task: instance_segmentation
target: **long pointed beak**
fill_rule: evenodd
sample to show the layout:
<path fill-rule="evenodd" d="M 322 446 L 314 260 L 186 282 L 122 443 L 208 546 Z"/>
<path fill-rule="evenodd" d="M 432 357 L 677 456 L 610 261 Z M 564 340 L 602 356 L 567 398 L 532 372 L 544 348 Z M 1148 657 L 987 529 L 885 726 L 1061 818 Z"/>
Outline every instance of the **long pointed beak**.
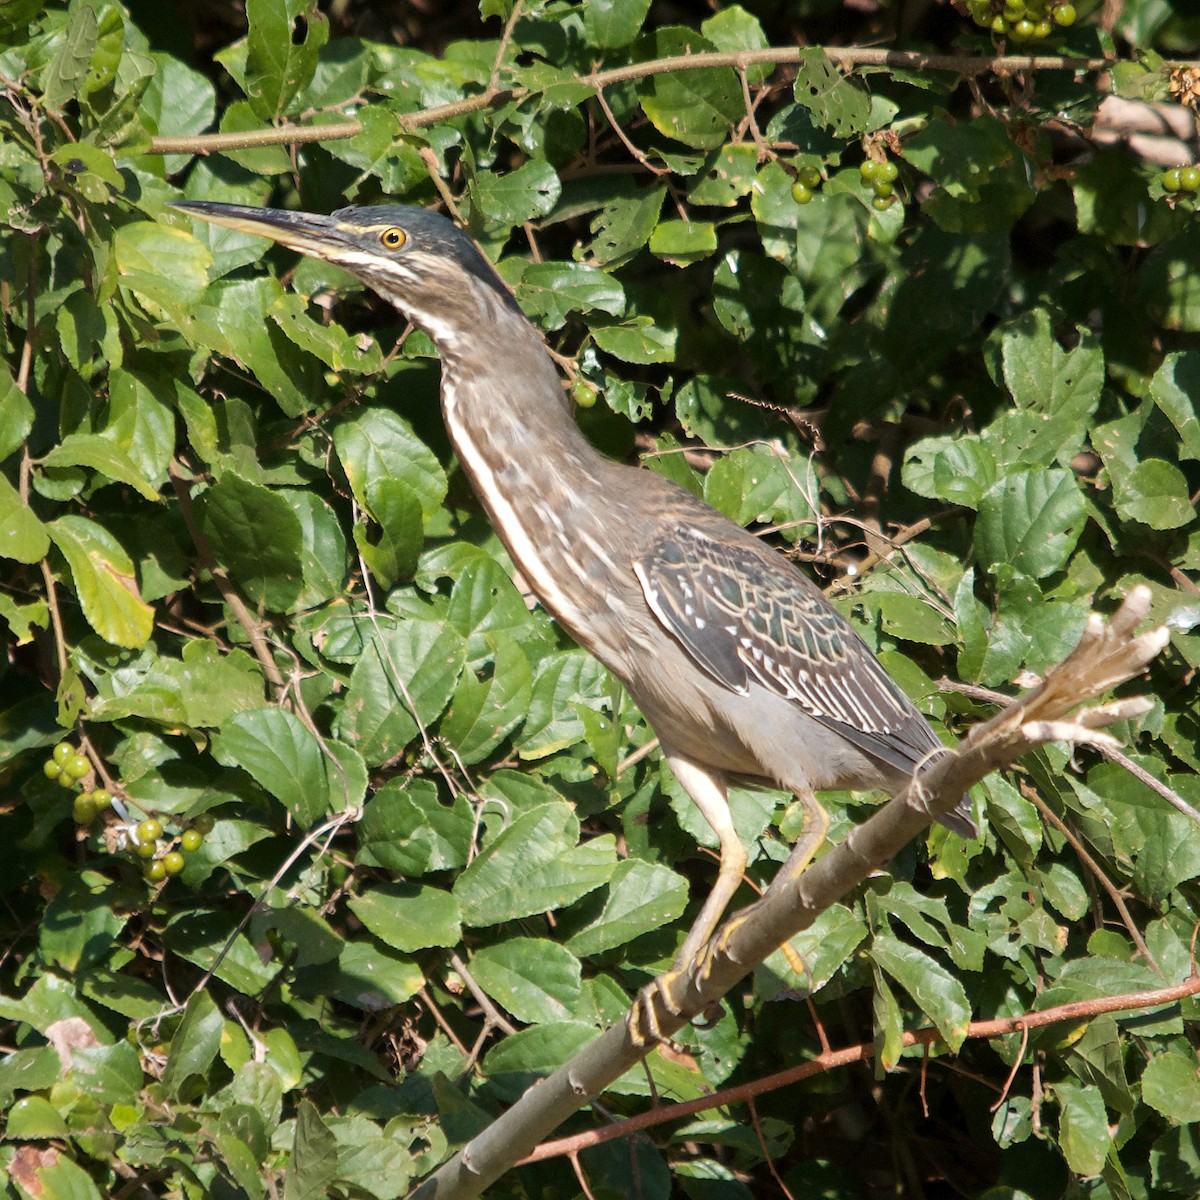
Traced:
<path fill-rule="evenodd" d="M 335 258 L 338 251 L 348 247 L 348 242 L 340 232 L 337 221 L 332 216 L 206 201 L 175 201 L 168 205 L 199 219 L 249 234 L 271 239 L 299 252 L 321 259 Z"/>

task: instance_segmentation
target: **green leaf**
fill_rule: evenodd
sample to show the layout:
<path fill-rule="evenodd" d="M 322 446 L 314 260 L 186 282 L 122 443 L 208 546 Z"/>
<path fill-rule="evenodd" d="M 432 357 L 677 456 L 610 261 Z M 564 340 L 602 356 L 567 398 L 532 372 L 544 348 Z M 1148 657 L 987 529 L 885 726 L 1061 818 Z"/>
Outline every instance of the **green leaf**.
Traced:
<path fill-rule="evenodd" d="M 921 1011 L 931 1019 L 952 1050 L 956 1051 L 965 1039 L 971 1013 L 970 1003 L 962 983 L 935 960 L 923 951 L 884 934 L 873 939 L 871 950 L 873 960 L 905 989 Z"/>
<path fill-rule="evenodd" d="M 292 291 L 279 295 L 267 314 L 291 342 L 319 359 L 332 370 L 351 373 L 372 374 L 379 370 L 382 361 L 378 342 L 352 336 L 336 323 L 320 324 L 309 315 L 306 302 Z"/>
<path fill-rule="evenodd" d="M 753 188 L 758 170 L 758 150 L 752 143 L 734 143 L 724 145 L 713 151 L 689 188 L 688 199 L 691 204 L 731 207 Z"/>
<path fill-rule="evenodd" d="M 324 1122 L 316 1106 L 306 1098 L 298 1104 L 291 1156 L 284 1179 L 283 1200 L 325 1200 L 329 1186 L 337 1174 L 336 1139 Z"/>
<path fill-rule="evenodd" d="M 408 952 L 439 946 L 456 946 L 461 938 L 460 913 L 454 897 L 441 889 L 405 883 L 383 885 L 364 891 L 348 900 L 350 909 L 368 929 L 386 944 L 399 951 Z"/>
<path fill-rule="evenodd" d="M 428 728 L 448 705 L 462 670 L 465 648 L 461 636 L 452 628 L 439 622 L 411 619 L 391 628 L 385 626 L 368 642 L 354 668 L 345 701 L 335 727 L 336 734 L 355 746 L 369 765 L 376 766 L 399 755 L 418 734 L 421 727 Z"/>
<path fill-rule="evenodd" d="M 10 1177 L 28 1200 L 101 1200 L 101 1195 L 89 1175 L 80 1167 L 52 1146 L 35 1157 L 24 1156 L 9 1165 Z"/>
<path fill-rule="evenodd" d="M 390 586 L 399 578 L 412 577 L 424 542 L 424 521 L 420 498 L 409 484 L 400 479 L 378 478 L 368 481 L 367 490 L 370 499 L 369 514 L 378 526 L 378 534 L 361 523 L 354 526 L 355 545 L 372 573 L 383 586 Z"/>
<path fill-rule="evenodd" d="M 46 455 L 42 461 L 44 466 L 52 469 L 75 466 L 86 466 L 97 472 L 96 486 L 112 483 L 122 483 L 132 488 L 145 498 L 151 500 L 159 500 L 158 490 L 143 475 L 124 451 L 107 437 L 93 434 L 72 434 Z"/>
<path fill-rule="evenodd" d="M 816 473 L 810 460 L 784 458 L 770 446 L 756 446 L 751 449 L 738 449 L 720 458 L 706 476 L 704 494 L 707 501 L 739 524 L 757 523 L 787 525 L 791 536 L 798 537 L 803 524 L 814 524 L 819 512 L 819 488 Z"/>
<path fill-rule="evenodd" d="M 737 75 L 730 68 L 705 68 L 693 70 L 657 73 L 639 84 L 639 97 L 642 109 L 655 127 L 663 134 L 688 146 L 706 149 L 717 147 L 725 141 L 732 126 L 746 114 Z M 691 30 L 681 27 L 665 27 L 655 31 L 654 57 L 662 58 L 709 52 L 716 49 L 713 43 Z"/>
<path fill-rule="evenodd" d="M 530 160 L 515 170 L 501 174 L 488 171 L 478 175 L 475 182 L 477 205 L 487 223 L 510 227 L 551 213 L 558 201 L 562 189 L 558 174 L 550 164 L 543 160 Z"/>
<path fill-rule="evenodd" d="M 350 419 L 340 422 L 334 430 L 334 445 L 343 469 L 358 502 L 374 515 L 373 501 L 380 500 L 386 516 L 390 514 L 394 495 L 379 488 L 383 481 L 397 481 L 406 485 L 417 498 L 426 521 L 436 513 L 446 494 L 447 484 L 445 475 L 435 456 L 402 418 L 385 409 L 367 408 Z"/>
<path fill-rule="evenodd" d="M 475 816 L 465 797 L 457 796 L 451 805 L 443 805 L 439 800 L 436 786 L 428 780 L 416 779 L 406 782 L 394 778 L 378 789 L 366 805 L 358 830 L 365 861 L 382 866 L 398 874 L 415 875 L 461 867 L 467 862 L 474 835 Z"/>
<path fill-rule="evenodd" d="M 598 348 L 628 363 L 641 364 L 664 363 L 674 361 L 677 339 L 677 330 L 660 325 L 648 316 L 637 316 L 630 322 L 618 325 L 608 325 L 596 320 L 589 323 L 589 330 Z"/>
<path fill-rule="evenodd" d="M 1168 355 L 1151 381 L 1150 394 L 1155 403 L 1176 429 L 1181 441 L 1181 457 L 1200 460 L 1200 419 L 1197 415 L 1194 397 L 1200 393 L 1200 354 L 1193 352 Z"/>
<path fill-rule="evenodd" d="M 675 266 L 684 266 L 701 260 L 715 253 L 717 249 L 717 233 L 715 224 L 708 222 L 698 222 L 687 220 L 668 220 L 660 223 L 650 237 L 649 246 L 652 253 Z"/>
<path fill-rule="evenodd" d="M 44 1098 L 38 1095 L 23 1096 L 8 1109 L 5 1133 L 7 1138 L 20 1142 L 39 1140 L 66 1139 L 69 1135 L 68 1126 L 59 1111 Z"/>
<path fill-rule="evenodd" d="M 1100 398 L 1105 374 L 1104 355 L 1090 332 L 1080 332 L 1078 344 L 1071 350 L 1064 350 L 1054 335 L 1048 313 L 1041 309 L 1025 314 L 1011 325 L 1003 338 L 1002 359 L 1004 379 L 1021 413 L 1002 421 L 989 432 L 991 445 L 1004 444 L 1004 460 L 1038 465 L 1067 464 L 1082 446 Z"/>
<path fill-rule="evenodd" d="M 64 515 L 48 525 L 50 537 L 69 565 L 77 594 L 86 620 L 99 635 L 111 644 L 135 649 L 147 643 L 153 631 L 154 611 L 141 600 L 134 574 L 133 563 L 114 537 L 101 525 L 80 516 Z"/>
<path fill-rule="evenodd" d="M 0 364 L 0 462 L 10 456 L 24 441 L 32 427 L 33 409 L 27 396 L 17 387 L 16 382 L 6 364 Z"/>
<path fill-rule="evenodd" d="M 589 0 L 584 7 L 584 26 L 588 41 L 600 49 L 615 49 L 629 44 L 639 33 L 650 6 L 650 0 Z"/>
<path fill-rule="evenodd" d="M 614 269 L 623 265 L 644 246 L 657 226 L 666 189 L 660 185 L 619 197 L 602 207 L 593 220 L 592 230 L 595 237 L 586 249 L 598 265 Z"/>
<path fill-rule="evenodd" d="M 596 1038 L 597 1030 L 590 1024 L 579 1021 L 563 1021 L 550 1024 L 541 1024 L 519 1031 L 496 1044 L 484 1057 L 484 1067 L 489 1079 L 515 1097 L 566 1062 Z"/>
<path fill-rule="evenodd" d="M 544 658 L 535 673 L 529 707 L 524 724 L 515 742 L 522 759 L 539 759 L 584 739 L 585 731 L 582 720 L 574 710 L 575 703 L 595 702 L 595 697 L 604 691 L 607 672 L 598 661 L 583 651 L 572 651 Z"/>
<path fill-rule="evenodd" d="M 208 285 L 208 271 L 213 259 L 206 246 L 182 229 L 150 222 L 136 222 L 119 227 L 113 236 L 112 261 L 120 284 L 131 292 L 153 313 L 179 325 L 187 324 L 188 309 L 199 302 Z"/>
<path fill-rule="evenodd" d="M 210 540 L 218 562 L 254 605 L 275 611 L 286 611 L 294 606 L 303 589 L 302 532 L 299 519 L 286 497 L 228 471 L 195 502 L 202 533 Z"/>
<path fill-rule="evenodd" d="M 1189 1050 L 1183 1053 L 1173 1052 L 1156 1056 L 1147 1064 L 1142 1076 L 1142 1095 L 1145 1102 L 1172 1121 L 1182 1124 L 1194 1124 L 1200 1120 L 1200 1081 L 1194 1054 Z"/>
<path fill-rule="evenodd" d="M 45 557 L 50 545 L 50 535 L 45 524 L 41 521 L 4 476 L 0 474 L 0 557 L 24 563 L 34 563 Z"/>
<path fill-rule="evenodd" d="M 206 990 L 193 992 L 187 1003 L 182 1020 L 170 1042 L 170 1052 L 162 1077 L 162 1085 L 167 1095 L 177 1099 L 182 1098 L 190 1080 L 198 1076 L 202 1078 L 206 1075 L 219 1050 L 224 1021 L 218 1008 Z"/>
<path fill-rule="evenodd" d="M 270 122 L 289 110 L 291 103 L 308 85 L 314 74 L 320 49 L 329 37 L 328 19 L 315 6 L 303 0 L 246 0 L 246 14 L 249 24 L 246 66 L 246 92 L 251 105 L 261 119 Z"/>
<path fill-rule="evenodd" d="M 468 766 L 483 761 L 521 722 L 528 711 L 532 688 L 532 674 L 528 658 L 521 646 L 509 637 L 496 636 L 495 666 L 489 677 L 481 679 L 468 668 L 462 674 L 439 732 L 455 749 L 458 757 Z"/>
<path fill-rule="evenodd" d="M 801 51 L 800 60 L 793 87 L 795 100 L 809 111 L 815 121 L 831 130 L 840 138 L 856 137 L 867 129 L 870 110 L 870 100 L 866 93 L 855 84 L 849 81 L 822 50 L 814 47 Z"/>
<path fill-rule="evenodd" d="M 1016 471 L 999 480 L 981 497 L 975 535 L 975 552 L 981 564 L 992 570 L 1004 564 L 1035 579 L 1045 578 L 1065 566 L 1081 534 L 1087 515 L 1087 506 L 1073 474 L 1063 469 L 1035 470 Z"/>
<path fill-rule="evenodd" d="M 683 913 L 688 899 L 687 881 L 666 866 L 628 858 L 618 864 L 610 880 L 604 906 L 596 919 L 569 939 L 567 945 L 576 954 L 583 956 L 594 955 L 623 945 L 641 935 L 667 926 Z"/>
<path fill-rule="evenodd" d="M 418 964 L 409 958 L 366 940 L 347 943 L 336 964 L 314 970 L 307 981 L 316 995 L 333 997 L 364 1011 L 373 1012 L 407 1002 L 425 985 L 425 978 Z"/>
<path fill-rule="evenodd" d="M 995 455 L 986 439 L 968 435 L 955 437 L 938 437 L 923 439 L 906 450 L 902 476 L 905 486 L 918 495 L 975 508 L 984 494 L 998 478 L 999 470 Z"/>
<path fill-rule="evenodd" d="M 517 296 L 526 312 L 539 320 L 549 331 L 560 328 L 572 312 L 602 311 L 614 316 L 621 316 L 625 307 L 624 291 L 616 280 L 598 268 L 580 263 L 544 262 L 531 264 L 521 273 L 517 286 Z"/>
<path fill-rule="evenodd" d="M 545 1023 L 567 1020 L 578 1013 L 582 1003 L 581 964 L 574 954 L 564 947 L 550 940 L 521 937 L 482 947 L 471 957 L 470 967 L 473 977 L 495 1002 L 520 1021 L 528 1023 Z"/>
<path fill-rule="evenodd" d="M 50 111 L 60 110 L 67 102 L 82 91 L 98 41 L 98 25 L 96 11 L 88 4 L 79 4 L 72 7 L 64 36 L 48 66 L 42 81 L 42 101 Z"/>
<path fill-rule="evenodd" d="M 107 881 L 91 872 L 84 872 L 73 877 L 45 906 L 38 932 L 38 948 L 43 957 L 70 974 L 103 961 L 113 949 L 113 944 L 126 923 L 126 917 L 115 911 L 116 895 Z"/>
<path fill-rule="evenodd" d="M 462 909 L 463 922 L 470 927 L 489 926 L 568 905 L 610 880 L 615 867 L 614 839 L 606 835 L 578 845 L 579 822 L 570 805 L 558 802 L 539 806 L 520 815 L 489 843 L 456 880 L 453 891 Z"/>
<path fill-rule="evenodd" d="M 1060 1106 L 1059 1133 L 1059 1146 L 1070 1169 L 1081 1176 L 1094 1176 L 1099 1174 L 1112 1148 L 1112 1142 L 1105 1102 L 1097 1089 L 1065 1082 L 1054 1085 L 1053 1094 Z"/>
<path fill-rule="evenodd" d="M 234 714 L 223 726 L 214 740 L 214 751 L 225 761 L 240 766 L 286 807 L 302 828 L 308 828 L 336 808 L 356 806 L 365 792 L 365 774 L 359 761 L 357 771 L 351 763 L 356 757 L 351 747 L 339 746 L 336 759 L 332 758 L 333 746 L 324 746 L 300 719 L 285 709 L 273 706 Z M 337 786 L 344 781 L 350 788 Z"/>
<path fill-rule="evenodd" d="M 1127 473 L 1118 469 L 1112 472 L 1115 506 L 1119 515 L 1128 520 L 1138 521 L 1156 530 L 1177 529 L 1195 519 L 1195 511 L 1190 500 L 1187 479 L 1178 467 L 1161 459 L 1145 458 Z"/>

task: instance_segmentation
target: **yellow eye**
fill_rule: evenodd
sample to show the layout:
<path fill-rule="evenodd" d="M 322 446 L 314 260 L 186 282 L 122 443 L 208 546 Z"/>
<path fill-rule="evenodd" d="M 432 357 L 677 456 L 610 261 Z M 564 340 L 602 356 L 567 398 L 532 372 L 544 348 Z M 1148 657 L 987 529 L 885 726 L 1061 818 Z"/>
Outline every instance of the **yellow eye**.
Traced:
<path fill-rule="evenodd" d="M 407 240 L 407 237 L 403 230 L 397 227 L 392 227 L 387 229 L 381 234 L 380 239 L 383 246 L 393 250 L 398 249 L 404 245 Z"/>

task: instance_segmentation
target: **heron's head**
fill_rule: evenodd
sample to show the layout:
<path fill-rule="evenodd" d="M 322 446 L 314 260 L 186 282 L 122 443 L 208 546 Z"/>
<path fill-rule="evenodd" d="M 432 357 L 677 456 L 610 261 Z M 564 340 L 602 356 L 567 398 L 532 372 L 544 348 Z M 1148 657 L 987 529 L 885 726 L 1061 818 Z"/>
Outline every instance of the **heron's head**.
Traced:
<path fill-rule="evenodd" d="M 294 250 L 334 264 L 350 272 L 390 302 L 444 347 L 478 329 L 483 311 L 519 313 L 508 289 L 471 240 L 442 215 L 418 207 L 395 205 L 347 207 L 326 215 L 203 201 L 173 201 L 172 206 L 205 221 L 274 240 Z"/>

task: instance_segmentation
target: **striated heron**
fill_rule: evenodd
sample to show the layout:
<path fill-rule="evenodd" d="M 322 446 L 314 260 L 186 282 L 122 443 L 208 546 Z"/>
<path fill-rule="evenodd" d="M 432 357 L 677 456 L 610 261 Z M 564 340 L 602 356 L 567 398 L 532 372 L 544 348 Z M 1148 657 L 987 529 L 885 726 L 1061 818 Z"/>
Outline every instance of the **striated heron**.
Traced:
<path fill-rule="evenodd" d="M 827 820 L 811 793 L 825 788 L 898 791 L 942 748 L 932 729 L 851 626 L 789 561 L 684 489 L 654 473 L 608 460 L 590 445 L 576 426 L 547 347 L 486 258 L 448 219 L 421 208 L 391 205 L 342 209 L 328 216 L 191 200 L 173 206 L 206 221 L 261 236 L 350 271 L 428 334 L 441 354 L 441 403 L 450 439 L 502 542 L 540 600 L 566 630 L 622 681 L 658 736 L 667 761 L 720 840 L 717 880 L 677 955 L 677 970 L 701 956 L 742 877 L 747 858 L 731 820 L 727 791 L 731 778 L 790 789 L 805 805 L 810 854 L 792 857 L 790 872 L 801 871 L 823 838 Z M 958 835 L 976 834 L 967 797 L 939 820 Z"/>

